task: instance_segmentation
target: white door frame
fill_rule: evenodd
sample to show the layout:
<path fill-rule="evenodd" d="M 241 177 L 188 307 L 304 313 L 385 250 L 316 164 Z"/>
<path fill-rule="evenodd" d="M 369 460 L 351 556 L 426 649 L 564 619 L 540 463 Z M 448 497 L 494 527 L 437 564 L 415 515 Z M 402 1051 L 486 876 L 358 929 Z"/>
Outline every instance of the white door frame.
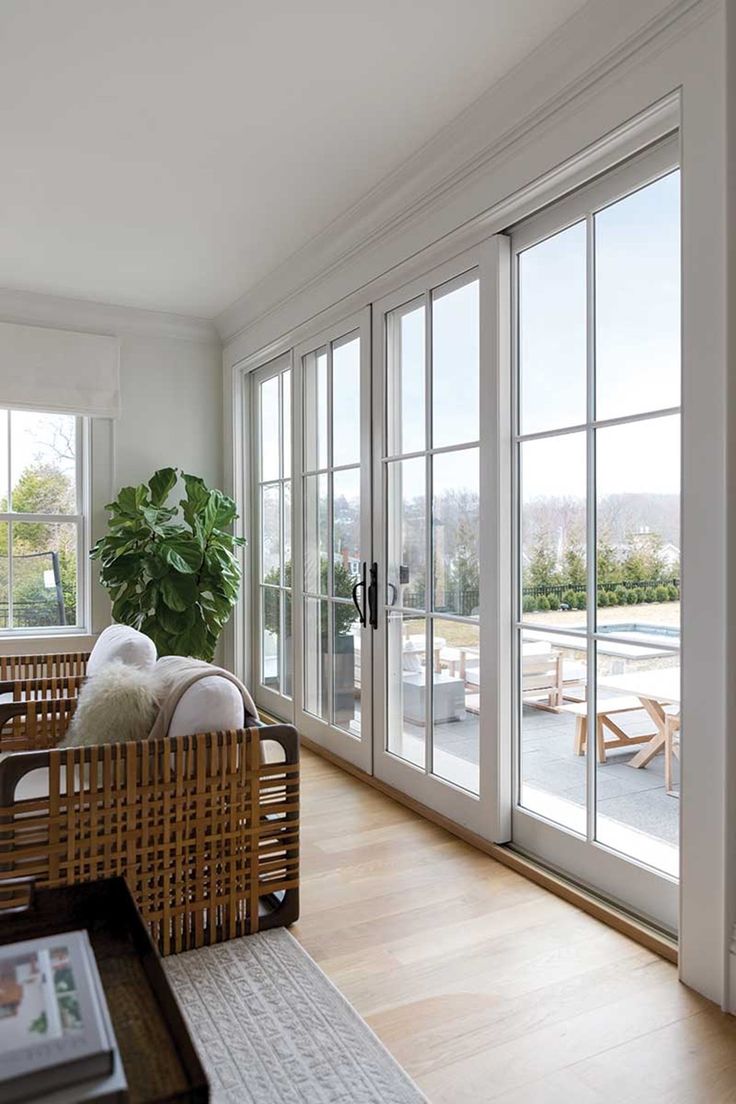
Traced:
<path fill-rule="evenodd" d="M 503 698 L 495 692 L 494 677 L 483 676 L 500 654 L 497 628 L 503 618 L 498 587 L 500 544 L 485 535 L 496 531 L 490 522 L 496 505 L 500 455 L 482 429 L 495 422 L 500 392 L 498 367 L 499 343 L 492 312 L 486 309 L 496 292 L 500 247 L 495 237 L 457 256 L 409 282 L 402 284 L 373 304 L 373 380 L 374 440 L 373 482 L 374 490 L 374 553 L 378 568 L 377 628 L 374 645 L 374 772 L 376 777 L 432 809 L 489 840 L 503 838 L 507 819 L 500 805 L 496 781 L 506 753 L 501 748 L 499 724 Z M 387 530 L 385 470 L 386 440 L 386 362 L 387 346 L 386 317 L 389 312 L 421 296 L 428 297 L 433 289 L 474 270 L 478 273 L 481 305 L 480 354 L 480 548 L 483 616 L 479 618 L 480 660 L 480 713 L 479 752 L 480 794 L 476 796 L 387 751 L 387 683 L 386 550 Z M 431 522 L 431 502 L 425 504 L 428 530 Z M 425 606 L 430 609 L 431 596 L 428 592 Z M 426 738 L 429 745 L 432 733 L 427 729 Z"/>
<path fill-rule="evenodd" d="M 371 313 L 368 307 L 313 335 L 294 350 L 293 415 L 294 419 L 293 558 L 299 570 L 293 572 L 294 665 L 293 678 L 294 704 L 294 722 L 302 734 L 322 747 L 368 773 L 372 772 L 372 630 L 368 624 L 361 629 L 361 737 L 357 738 L 309 713 L 304 708 L 305 681 L 304 676 L 305 645 L 304 636 L 304 508 L 303 495 L 304 459 L 304 358 L 313 352 L 352 333 L 360 335 L 361 437 L 361 553 L 368 566 L 372 561 L 371 492 L 371 410 L 370 365 Z M 331 434 L 331 398 L 328 372 L 328 433 Z M 332 495 L 328 493 L 328 514 L 331 509 Z"/>
<path fill-rule="evenodd" d="M 291 352 L 286 352 L 251 373 L 247 381 L 250 385 L 249 422 L 251 438 L 250 470 L 252 482 L 250 498 L 250 531 L 252 543 L 250 557 L 250 592 L 252 616 L 251 650 L 252 664 L 252 682 L 256 704 L 278 718 L 288 721 L 293 720 L 293 673 L 292 678 L 292 699 L 262 683 L 261 581 L 262 571 L 262 529 L 260 519 L 260 453 L 261 449 L 260 384 L 291 369 L 292 407 L 294 391 L 294 376 Z M 291 438 L 291 466 L 289 472 L 282 470 L 280 483 L 287 479 L 291 480 L 292 498 L 291 510 L 292 558 L 293 562 L 294 510 L 293 503 L 295 465 L 292 427 L 293 416 L 288 431 Z M 282 670 L 284 650 L 283 634 L 279 644 Z M 294 664 L 293 642 L 294 637 L 292 621 L 292 672 Z M 283 515 L 281 529 L 281 542 L 283 547 Z M 286 425 L 281 429 L 285 436 Z M 282 630 L 285 621 L 282 615 Z"/>
<path fill-rule="evenodd" d="M 520 692 L 518 682 L 518 633 L 521 625 L 534 630 L 534 619 L 520 614 L 518 626 L 513 618 L 509 646 L 514 656 L 514 691 L 511 723 L 513 760 L 512 841 L 517 847 L 622 906 L 673 933 L 678 930 L 679 880 L 595 840 L 595 808 L 590 795 L 597 792 L 597 765 L 594 739 L 587 741 L 587 838 L 521 805 L 519 794 L 520 766 Z M 518 401 L 518 349 L 515 259 L 520 252 L 586 217 L 587 209 L 600 209 L 630 194 L 679 167 L 678 139 L 670 137 L 631 159 L 510 231 L 512 296 L 512 355 L 509 359 L 512 402 L 509 413 L 513 433 L 514 407 Z M 588 409 L 585 425 L 571 426 L 558 432 L 571 433 L 585 429 L 588 446 L 588 507 L 595 468 L 591 442 L 596 426 L 628 423 L 681 411 L 679 407 L 598 422 L 592 405 L 594 368 L 591 352 L 593 311 L 591 275 L 588 271 Z M 588 732 L 595 732 L 596 650 L 594 574 L 588 572 L 588 625 L 577 632 L 581 650 L 587 650 L 589 699 Z M 513 542 L 517 541 L 520 522 L 520 490 L 518 474 L 514 467 L 511 498 L 513 511 Z M 511 576 L 514 596 L 521 593 L 519 548 L 514 544 Z M 595 538 L 594 517 L 588 515 L 589 539 Z M 571 648 L 575 644 L 576 630 L 568 631 Z M 550 626 L 536 625 L 541 632 L 553 632 Z"/>

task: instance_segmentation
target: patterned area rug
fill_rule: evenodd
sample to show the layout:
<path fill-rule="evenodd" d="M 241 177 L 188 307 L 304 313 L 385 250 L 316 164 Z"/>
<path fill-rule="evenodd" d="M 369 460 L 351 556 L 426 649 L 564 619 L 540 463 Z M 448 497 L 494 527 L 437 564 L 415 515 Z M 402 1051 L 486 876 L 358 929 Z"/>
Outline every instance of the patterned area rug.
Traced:
<path fill-rule="evenodd" d="M 166 958 L 163 962 L 210 1080 L 212 1104 L 421 1104 L 427 1101 L 363 1020 L 287 930 L 281 929 Z"/>

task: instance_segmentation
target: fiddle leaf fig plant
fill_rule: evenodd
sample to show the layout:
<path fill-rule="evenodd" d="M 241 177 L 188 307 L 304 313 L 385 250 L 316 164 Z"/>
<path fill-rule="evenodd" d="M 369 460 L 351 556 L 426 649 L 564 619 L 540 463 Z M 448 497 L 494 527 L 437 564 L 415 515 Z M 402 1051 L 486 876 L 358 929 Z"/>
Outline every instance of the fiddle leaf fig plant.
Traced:
<path fill-rule="evenodd" d="M 155 642 L 159 655 L 183 655 L 212 660 L 219 637 L 237 599 L 242 575 L 235 549 L 246 542 L 230 531 L 237 514 L 234 501 L 219 490 L 208 488 L 202 479 L 169 467 L 156 471 L 147 484 L 122 488 L 116 499 L 105 508 L 109 511 L 109 532 L 99 540 L 89 555 L 100 563 L 100 582 L 110 593 L 114 620 L 140 630 Z M 185 496 L 175 505 L 166 505 L 181 475 Z"/>

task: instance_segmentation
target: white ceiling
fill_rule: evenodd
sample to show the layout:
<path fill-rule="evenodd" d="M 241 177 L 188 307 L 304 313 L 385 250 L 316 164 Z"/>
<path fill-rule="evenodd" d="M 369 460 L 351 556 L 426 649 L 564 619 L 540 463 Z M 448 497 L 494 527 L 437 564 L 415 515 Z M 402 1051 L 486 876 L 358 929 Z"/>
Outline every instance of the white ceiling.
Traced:
<path fill-rule="evenodd" d="M 581 0 L 198 0 L 4 0 L 0 6 L 0 286 L 207 317 L 217 314 L 355 202 L 525 56 L 583 4 Z"/>

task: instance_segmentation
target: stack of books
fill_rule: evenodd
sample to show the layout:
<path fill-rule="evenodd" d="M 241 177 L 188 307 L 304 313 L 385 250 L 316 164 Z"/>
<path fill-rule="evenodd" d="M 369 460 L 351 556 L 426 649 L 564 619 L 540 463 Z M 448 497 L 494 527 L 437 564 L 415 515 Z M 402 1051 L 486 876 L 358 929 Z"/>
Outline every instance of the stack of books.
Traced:
<path fill-rule="evenodd" d="M 86 931 L 78 931 L 0 946 L 0 1100 L 5 1104 L 32 1102 L 39 1104 L 122 1104 L 128 1100 L 126 1081 L 94 955 Z"/>

